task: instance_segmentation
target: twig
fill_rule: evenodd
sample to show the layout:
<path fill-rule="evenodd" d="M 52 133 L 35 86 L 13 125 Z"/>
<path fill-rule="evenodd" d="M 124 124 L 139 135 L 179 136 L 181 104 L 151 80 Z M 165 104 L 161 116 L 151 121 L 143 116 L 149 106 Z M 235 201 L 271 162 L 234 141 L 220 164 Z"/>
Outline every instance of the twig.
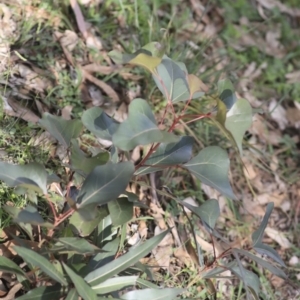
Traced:
<path fill-rule="evenodd" d="M 11 300 L 15 299 L 15 294 L 21 289 L 23 285 L 20 283 L 18 283 L 12 287 L 6 296 L 6 297 L 0 299 L 5 300 Z"/>

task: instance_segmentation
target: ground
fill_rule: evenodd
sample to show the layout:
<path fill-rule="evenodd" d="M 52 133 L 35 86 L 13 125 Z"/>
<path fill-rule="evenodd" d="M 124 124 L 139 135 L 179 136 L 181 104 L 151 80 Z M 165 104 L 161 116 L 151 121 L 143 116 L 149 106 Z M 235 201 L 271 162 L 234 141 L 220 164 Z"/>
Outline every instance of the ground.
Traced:
<path fill-rule="evenodd" d="M 174 59 L 185 62 L 190 73 L 196 74 L 204 82 L 204 88 L 213 91 L 219 78 L 228 77 L 233 82 L 239 97 L 247 99 L 254 109 L 253 123 L 246 136 L 243 146 L 242 165 L 235 155 L 231 145 L 218 130 L 205 122 L 189 127 L 190 132 L 200 145 L 219 145 L 228 150 L 231 157 L 231 180 L 235 193 L 240 200 L 238 204 L 229 201 L 208 187 L 202 187 L 203 194 L 195 193 L 192 181 L 182 182 L 183 174 L 176 174 L 176 178 L 163 183 L 173 188 L 181 181 L 182 189 L 171 191 L 182 198 L 196 196 L 200 202 L 208 198 L 217 198 L 221 206 L 222 215 L 218 229 L 236 245 L 245 245 L 263 217 L 267 203 L 274 202 L 275 207 L 268 224 L 264 241 L 276 249 L 287 265 L 286 271 L 292 282 L 300 281 L 300 224 L 300 186 L 298 182 L 300 157 L 299 144 L 300 106 L 300 6 L 297 0 L 279 1 L 275 0 L 193 1 L 121 1 L 81 0 L 82 5 L 77 6 L 77 1 L 4 0 L 0 4 L 0 88 L 1 104 L 0 155 L 2 160 L 18 163 L 27 163 L 33 160 L 46 164 L 47 168 L 62 173 L 60 164 L 63 156 L 36 123 L 44 112 L 60 115 L 67 119 L 81 116 L 84 109 L 94 106 L 101 106 L 121 120 L 126 117 L 128 104 L 136 97 L 148 98 L 158 116 L 165 102 L 154 86 L 151 76 L 141 69 L 128 66 L 120 68 L 113 65 L 107 53 L 113 49 L 131 53 L 153 40 L 165 44 L 168 55 Z M 299 290 L 289 283 L 267 273 L 261 273 L 262 289 L 266 299 L 300 299 Z M 11 202 L 20 208 L 26 201 L 13 190 L 0 184 L 0 204 Z M 222 294 L 233 295 L 235 291 L 227 281 L 217 297 L 222 300 Z M 0 227 L 4 228 L 12 221 L 0 208 Z M 171 286 L 178 284 L 177 279 L 165 277 L 166 283 Z M 203 109 L 202 103 L 195 103 L 195 111 Z M 164 264 L 171 264 L 169 259 Z"/>

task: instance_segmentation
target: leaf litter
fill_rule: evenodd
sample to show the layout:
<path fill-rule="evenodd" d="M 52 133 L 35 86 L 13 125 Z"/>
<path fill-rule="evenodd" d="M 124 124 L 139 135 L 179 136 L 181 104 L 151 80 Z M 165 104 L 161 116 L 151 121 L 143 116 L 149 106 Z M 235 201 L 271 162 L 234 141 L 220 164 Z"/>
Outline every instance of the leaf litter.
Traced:
<path fill-rule="evenodd" d="M 72 30 L 58 31 L 61 19 L 50 15 L 48 11 L 25 4 L 24 9 L 27 19 L 34 17 L 51 23 L 55 42 L 61 45 L 63 52 L 57 54 L 56 63 L 47 69 L 30 64 L 22 58 L 34 53 L 27 49 L 28 44 L 24 43 L 16 52 L 12 52 L 12 46 L 20 36 L 20 22 L 14 10 L 20 11 L 20 4 L 24 5 L 23 1 L 17 1 L 17 6 L 11 6 L 4 1 L 0 6 L 1 14 L 0 25 L 0 74 L 9 71 L 8 81 L 0 79 L 0 85 L 8 88 L 9 92 L 2 93 L 6 89 L 1 89 L 1 96 L 4 102 L 4 113 L 21 118 L 28 122 L 37 123 L 41 115 L 41 110 L 33 100 L 30 106 L 24 104 L 24 100 L 41 99 L 59 82 L 59 73 L 68 69 L 73 64 L 79 68 L 82 78 L 74 78 L 84 96 L 83 107 L 99 106 L 104 107 L 108 113 L 121 121 L 127 118 L 127 104 L 123 103 L 122 110 L 117 109 L 123 96 L 115 87 L 96 76 L 96 74 L 109 75 L 116 73 L 126 79 L 139 79 L 130 70 L 113 66 L 108 58 L 102 42 L 98 35 L 98 30 L 84 20 L 77 1 L 71 2 L 81 36 Z M 248 131 L 251 136 L 247 142 L 251 147 L 245 149 L 243 156 L 244 168 L 243 172 L 248 182 L 241 177 L 241 170 L 232 166 L 231 176 L 235 191 L 242 203 L 239 209 L 240 217 L 256 229 L 264 214 L 266 204 L 271 201 L 275 204 L 275 210 L 270 219 L 270 227 L 266 228 L 267 242 L 276 243 L 278 251 L 286 261 L 291 255 L 294 261 L 300 258 L 291 252 L 285 254 L 295 241 L 300 248 L 300 241 L 295 239 L 291 228 L 298 225 L 300 214 L 300 185 L 281 170 L 289 165 L 291 172 L 298 176 L 297 163 L 290 162 L 290 156 L 280 154 L 286 134 L 297 144 L 299 140 L 298 134 L 300 111 L 298 101 L 287 105 L 281 101 L 279 95 L 275 95 L 269 102 L 252 92 L 252 86 L 263 76 L 267 66 L 267 61 L 259 66 L 254 60 L 239 71 L 241 79 L 238 83 L 238 91 L 241 97 L 248 99 L 254 108 L 259 108 L 265 115 L 255 114 L 252 126 Z M 229 57 L 223 57 L 221 61 L 216 49 L 226 47 L 226 41 L 219 36 L 225 21 L 222 15 L 222 9 L 212 5 L 207 14 L 205 4 L 192 0 L 191 5 L 195 12 L 194 19 L 188 20 L 186 27 L 178 31 L 178 39 L 184 41 L 193 49 L 199 49 L 199 42 L 212 41 L 204 55 L 211 58 L 200 67 L 200 72 L 209 71 L 213 64 L 215 71 L 226 69 L 229 61 Z M 241 37 L 232 42 L 232 48 L 241 53 L 252 47 L 257 47 L 260 52 L 272 57 L 283 59 L 289 51 L 281 41 L 281 28 L 275 27 L 270 30 L 263 25 L 255 23 L 243 16 L 234 27 Z M 152 252 L 151 257 L 143 260 L 154 265 L 156 271 L 164 270 L 176 275 L 176 263 L 181 267 L 192 265 L 191 255 L 183 246 L 176 243 L 176 235 L 170 233 L 164 239 Z M 276 0 L 257 0 L 257 11 L 263 19 L 267 19 L 268 12 L 275 8 L 293 18 L 300 17 L 299 9 L 292 9 Z M 234 216 L 225 198 L 208 186 L 203 185 L 202 189 L 208 199 L 218 199 L 221 209 L 220 228 L 232 225 L 226 218 Z M 156 234 L 170 226 L 165 222 L 166 212 L 150 199 L 146 192 L 144 196 L 150 205 L 151 214 L 156 225 L 152 231 Z M 197 240 L 205 252 L 212 255 L 213 249 L 209 237 L 197 235 Z M 140 237 L 145 238 L 148 230 L 147 223 L 140 221 L 138 225 L 139 237 L 132 238 L 131 244 L 137 243 Z M 292 71 L 284 75 L 288 84 L 298 83 L 299 71 Z M 73 106 L 62 104 L 62 114 L 69 120 L 73 113 Z M 230 232 L 230 238 L 242 243 L 238 230 L 233 228 Z M 84 54 L 89 49 L 95 49 L 101 53 L 102 59 L 89 53 L 86 57 L 77 54 Z M 289 290 L 282 282 L 273 280 L 274 289 Z M 35 140 L 35 146 L 45 139 L 52 145 L 52 139 L 42 134 Z M 254 32 L 244 30 L 245 26 L 257 26 L 258 31 Z M 52 103 L 43 103 L 46 111 L 53 110 Z M 214 244 L 216 253 L 222 251 L 224 246 Z M 194 59 L 194 53 L 191 49 L 187 54 L 188 59 Z M 214 79 L 212 75 L 206 82 L 209 86 L 214 83 Z M 84 0 L 82 4 L 89 7 L 93 1 Z M 49 72 L 54 76 L 47 77 L 38 70 Z M 63 149 L 61 154 L 57 154 L 63 161 L 66 149 Z M 228 292 L 228 287 L 222 287 L 223 293 Z M 274 153 L 269 152 L 270 145 L 274 147 Z M 119 16 L 120 28 L 124 21 Z M 293 220 L 293 207 L 296 213 Z M 82 43 L 86 43 L 82 50 Z M 105 103 L 110 105 L 105 108 Z"/>

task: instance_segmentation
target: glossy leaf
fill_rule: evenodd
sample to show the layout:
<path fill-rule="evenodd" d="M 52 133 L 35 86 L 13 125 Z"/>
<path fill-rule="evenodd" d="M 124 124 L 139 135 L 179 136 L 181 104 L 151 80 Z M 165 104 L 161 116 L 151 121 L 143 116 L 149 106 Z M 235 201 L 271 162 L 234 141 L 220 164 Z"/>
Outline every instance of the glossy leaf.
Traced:
<path fill-rule="evenodd" d="M 171 133 L 166 132 L 162 131 L 157 127 L 155 118 L 153 113 L 148 103 L 144 99 L 137 98 L 132 101 L 129 106 L 129 114 L 127 119 L 122 123 L 120 125 L 113 137 L 113 142 L 115 146 L 123 150 L 127 151 L 132 149 L 139 145 L 146 145 L 159 142 L 175 142 L 179 139 Z"/>
<path fill-rule="evenodd" d="M 225 124 L 226 129 L 230 132 L 236 143 L 239 149 L 240 153 L 242 153 L 242 142 L 245 132 L 248 130 L 252 123 L 252 109 L 250 104 L 247 100 L 243 99 L 238 99 L 227 113 Z"/>
<path fill-rule="evenodd" d="M 73 232 L 83 237 L 89 236 L 99 223 L 107 214 L 106 210 L 102 209 L 95 208 L 94 210 L 96 217 L 91 220 L 85 220 L 87 219 L 81 217 L 81 214 L 77 211 L 75 211 L 69 220 L 69 224 L 71 225 Z"/>
<path fill-rule="evenodd" d="M 191 159 L 194 140 L 192 137 L 186 136 L 182 136 L 178 142 L 172 143 L 161 143 L 155 152 L 148 158 L 144 164 L 146 166 L 138 169 L 135 173 L 135 175 L 142 175 L 161 170 L 168 166 L 173 166 L 185 163 Z"/>
<path fill-rule="evenodd" d="M 218 93 L 220 98 L 225 104 L 228 110 L 232 108 L 232 107 L 235 103 L 237 99 L 235 94 L 235 90 L 233 86 L 233 85 L 229 79 L 224 79 L 219 81 L 217 86 L 218 88 Z"/>
<path fill-rule="evenodd" d="M 80 216 L 80 218 L 84 221 L 88 222 L 92 221 L 96 219 L 98 215 L 98 210 L 95 203 L 91 203 L 93 204 L 89 204 L 76 210 Z"/>
<path fill-rule="evenodd" d="M 0 271 L 1 271 L 14 274 L 18 274 L 22 276 L 25 276 L 25 274 L 23 270 L 14 262 L 6 257 L 2 255 L 0 257 Z"/>
<path fill-rule="evenodd" d="M 187 77 L 188 75 L 185 65 L 181 63 L 178 63 L 165 56 L 157 67 L 156 71 L 153 77 L 156 84 L 159 89 L 165 97 L 167 99 L 175 103 L 188 100 L 190 97 L 190 93 L 188 79 Z"/>
<path fill-rule="evenodd" d="M 259 227 L 252 235 L 253 248 L 254 247 L 255 247 L 258 242 L 259 244 L 262 240 L 263 235 L 267 225 L 269 218 L 274 207 L 274 203 L 272 202 L 267 204 L 266 212 L 262 221 Z"/>
<path fill-rule="evenodd" d="M 76 289 L 74 288 L 72 288 L 68 293 L 67 298 L 66 296 L 65 300 L 78 300 L 79 296 L 79 295 Z"/>
<path fill-rule="evenodd" d="M 69 267 L 64 263 L 62 263 L 64 268 L 74 285 L 79 295 L 85 300 L 97 300 L 97 296 L 95 292 L 86 282 L 82 277 L 78 275 Z"/>
<path fill-rule="evenodd" d="M 124 287 L 133 286 L 137 283 L 138 276 L 119 276 L 121 277 L 116 277 L 108 279 L 98 285 L 93 286 L 92 288 L 98 295 L 105 294 L 120 290 L 126 288 Z"/>
<path fill-rule="evenodd" d="M 48 113 L 44 113 L 42 119 L 39 120 L 39 124 L 51 134 L 54 138 L 58 140 L 59 143 L 66 147 L 69 147 L 72 139 L 78 137 L 80 133 L 82 128 L 82 124 L 80 120 L 66 120 L 61 117 L 55 116 Z"/>
<path fill-rule="evenodd" d="M 115 120 L 106 114 L 101 108 L 97 107 L 92 107 L 84 112 L 82 116 L 82 122 L 87 129 L 98 137 L 107 140 L 111 141 L 113 135 L 116 131 L 118 128 L 119 124 L 120 123 Z"/>
<path fill-rule="evenodd" d="M 134 167 L 133 163 L 129 162 L 124 162 L 116 164 L 110 162 L 104 165 L 95 167 L 93 171 L 88 175 L 84 182 L 77 199 L 77 203 L 79 204 L 79 208 L 82 208 L 88 205 L 93 204 L 104 204 L 118 197 L 126 188 L 134 172 Z"/>
<path fill-rule="evenodd" d="M 86 239 L 82 238 L 74 237 L 61 237 L 63 238 L 58 238 L 58 243 L 54 244 L 57 246 L 61 245 L 65 246 L 63 247 L 64 249 L 73 251 L 77 253 L 84 254 L 92 254 L 100 251 L 101 250 L 97 247 L 89 243 Z"/>
<path fill-rule="evenodd" d="M 31 290 L 27 293 L 26 294 L 19 297 L 15 298 L 15 300 L 46 300 L 61 299 L 59 298 L 63 295 L 63 291 L 60 285 L 55 285 L 53 286 L 41 286 L 37 288 Z"/>
<path fill-rule="evenodd" d="M 95 156 L 93 157 L 88 157 L 80 148 L 77 141 L 76 140 L 72 140 L 72 144 L 71 157 L 70 156 L 71 161 L 71 165 L 74 170 L 77 170 L 84 173 L 85 175 L 91 172 L 96 166 L 106 164 L 109 160 L 110 156 L 108 152 L 101 152 Z"/>
<path fill-rule="evenodd" d="M 110 262 L 114 260 L 119 247 L 120 240 L 119 238 L 115 238 L 115 239 L 106 243 L 102 248 L 103 252 L 99 253 L 92 258 L 89 262 L 87 268 L 90 272 L 105 265 L 105 264 Z"/>
<path fill-rule="evenodd" d="M 108 209 L 111 216 L 112 222 L 115 226 L 123 225 L 131 220 L 133 216 L 133 203 L 129 201 L 127 197 L 120 197 L 108 203 Z"/>
<path fill-rule="evenodd" d="M 236 266 L 229 269 L 240 278 L 243 282 L 250 290 L 255 298 L 255 299 L 259 300 L 259 296 L 258 298 L 260 287 L 260 282 L 258 276 L 252 272 L 247 270 L 244 268 L 240 266 Z"/>
<path fill-rule="evenodd" d="M 55 267 L 51 264 L 49 260 L 39 254 L 35 251 L 18 246 L 14 246 L 13 248 L 14 248 L 18 255 L 22 257 L 26 262 L 30 264 L 38 267 L 45 273 L 50 277 L 63 285 L 67 285 L 67 282 L 62 274 L 57 271 Z"/>
<path fill-rule="evenodd" d="M 169 231 L 165 231 L 165 232 L 153 237 L 142 244 L 132 249 L 128 252 L 122 256 L 111 262 L 95 270 L 88 274 L 85 278 L 88 283 L 92 286 L 98 285 L 106 280 L 119 273 L 138 261 L 150 252 L 153 248 L 159 244 Z"/>
<path fill-rule="evenodd" d="M 20 223 L 30 224 L 34 225 L 38 225 L 50 228 L 54 226 L 53 225 L 47 222 L 45 222 L 41 215 L 40 215 L 35 207 L 29 205 L 23 209 L 20 209 L 16 207 L 5 205 L 4 204 L 3 209 L 12 216 L 15 222 Z"/>
<path fill-rule="evenodd" d="M 8 186 L 14 187 L 19 186 L 35 190 L 39 193 L 47 194 L 47 173 L 44 167 L 37 163 L 31 163 L 24 165 L 15 165 L 8 163 L 0 162 L 0 180 L 4 181 Z"/>
<path fill-rule="evenodd" d="M 229 163 L 229 159 L 227 154 L 224 150 L 219 147 L 215 146 L 210 146 L 200 151 L 194 158 L 184 165 L 189 171 L 204 183 L 214 188 L 226 196 L 230 198 L 235 199 L 235 197 L 232 190 L 228 179 Z"/>
<path fill-rule="evenodd" d="M 145 288 L 159 288 L 159 286 L 147 280 L 146 280 L 139 278 L 137 280 L 137 284 L 142 287 Z"/>
<path fill-rule="evenodd" d="M 95 237 L 95 242 L 94 242 L 98 247 L 102 247 L 102 244 L 106 241 L 111 240 L 114 233 L 112 229 L 112 222 L 111 217 L 107 210 L 107 214 L 109 214 L 104 218 L 99 223 L 96 230 Z"/>
<path fill-rule="evenodd" d="M 121 297 L 121 299 L 132 300 L 140 299 L 147 300 L 174 300 L 175 297 L 184 291 L 184 289 L 174 288 L 163 288 L 159 289 L 151 289 L 135 290 L 128 292 Z"/>
<path fill-rule="evenodd" d="M 273 248 L 268 245 L 264 244 L 258 241 L 253 249 L 259 253 L 259 254 L 266 255 L 271 258 L 282 266 L 285 267 L 287 266 L 285 264 L 279 255 Z"/>
<path fill-rule="evenodd" d="M 268 270 L 273 274 L 281 278 L 286 279 L 287 279 L 287 275 L 280 269 L 268 262 L 245 250 L 241 249 L 234 249 L 236 252 L 246 256 L 260 265 L 264 268 Z"/>
<path fill-rule="evenodd" d="M 218 201 L 214 199 L 209 199 L 211 200 L 207 200 L 199 207 L 193 206 L 186 202 L 182 201 L 181 203 L 186 207 L 189 209 L 199 217 L 209 232 L 212 232 L 215 226 L 216 222 L 220 215 L 220 209 Z"/>

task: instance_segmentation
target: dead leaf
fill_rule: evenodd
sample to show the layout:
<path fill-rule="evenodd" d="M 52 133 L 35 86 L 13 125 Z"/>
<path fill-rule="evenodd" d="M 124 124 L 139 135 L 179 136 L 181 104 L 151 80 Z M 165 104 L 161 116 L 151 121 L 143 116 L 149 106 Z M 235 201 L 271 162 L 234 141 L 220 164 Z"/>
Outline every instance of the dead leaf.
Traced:
<path fill-rule="evenodd" d="M 300 71 L 293 71 L 295 72 L 291 72 L 285 75 L 286 79 L 287 79 L 287 83 L 292 84 L 299 83 L 300 81 Z"/>
<path fill-rule="evenodd" d="M 186 250 L 183 249 L 185 248 L 180 247 L 178 248 L 176 248 L 174 252 L 174 256 L 183 264 L 187 267 L 189 268 L 193 268 L 193 262 L 190 256 Z"/>
<path fill-rule="evenodd" d="M 193 206 L 198 207 L 199 205 L 195 200 L 193 197 L 188 197 L 186 198 L 182 201 Z M 187 208 L 184 205 L 184 208 L 183 208 L 186 213 L 191 214 L 191 211 Z"/>
<path fill-rule="evenodd" d="M 264 7 L 271 10 L 272 9 L 277 8 L 283 13 L 285 13 L 295 17 L 300 17 L 300 9 L 294 7 L 294 8 L 289 7 L 283 4 L 282 2 L 274 0 L 257 0 L 257 2 L 261 4 Z"/>
<path fill-rule="evenodd" d="M 103 81 L 96 78 L 83 69 L 82 70 L 83 74 L 85 79 L 86 79 L 93 83 L 103 90 L 111 99 L 114 102 L 119 102 L 120 100 L 118 94 L 112 89 L 113 88 Z"/>
<path fill-rule="evenodd" d="M 300 128 L 300 110 L 296 107 L 288 107 L 286 113 L 286 117 L 290 124 L 294 127 L 298 129 Z"/>
<path fill-rule="evenodd" d="M 270 101 L 268 109 L 271 117 L 274 121 L 276 121 L 278 125 L 281 130 L 284 130 L 288 124 L 288 121 L 286 115 L 286 111 L 281 104 L 279 104 L 274 98 Z"/>
<path fill-rule="evenodd" d="M 155 247 L 152 251 L 152 253 L 156 260 L 158 265 L 162 268 L 167 270 L 169 269 L 170 261 L 172 253 L 173 238 L 171 233 L 168 233 L 164 238 L 159 244 L 159 245 Z M 160 229 L 157 225 L 154 231 L 155 235 L 156 235 L 160 234 L 163 230 Z"/>
<path fill-rule="evenodd" d="M 26 65 L 20 63 L 15 65 L 12 69 L 13 73 L 17 73 L 20 78 L 18 79 L 19 83 L 25 85 L 29 90 L 33 90 L 41 93 L 48 89 L 52 87 L 52 83 L 49 79 L 38 74 Z"/>
<path fill-rule="evenodd" d="M 100 65 L 96 63 L 93 63 L 86 65 L 82 67 L 84 70 L 90 73 L 98 73 L 108 75 L 121 69 L 121 67 L 119 66 L 113 66 L 115 65 L 110 66 L 106 66 Z"/>
<path fill-rule="evenodd" d="M 64 30 L 66 31 L 63 33 L 56 31 L 54 33 L 55 38 L 60 41 L 61 46 L 65 47 L 68 51 L 72 52 L 77 45 L 79 39 L 76 33 L 72 31 L 68 30 Z"/>
<path fill-rule="evenodd" d="M 78 4 L 76 0 L 70 0 L 70 3 L 74 13 L 76 19 L 77 25 L 80 31 L 84 38 L 88 37 L 87 36 L 87 32 L 85 23 L 84 18 L 79 5 Z"/>
<path fill-rule="evenodd" d="M 150 203 L 150 214 L 152 215 L 160 229 L 162 230 L 166 230 L 167 228 L 167 226 L 165 222 L 164 217 L 165 213 L 162 208 L 160 208 L 154 203 Z"/>
<path fill-rule="evenodd" d="M 20 118 L 28 122 L 36 123 L 41 119 L 28 108 L 27 107 L 23 107 L 19 102 L 15 100 L 10 96 L 6 97 L 2 96 L 2 98 L 5 104 L 4 107 L 4 112 L 8 115 Z"/>
<path fill-rule="evenodd" d="M 143 220 L 142 219 L 139 223 L 138 230 L 141 237 L 142 238 L 146 238 L 148 232 L 148 228 L 146 222 Z"/>
<path fill-rule="evenodd" d="M 291 247 L 291 243 L 289 241 L 282 232 L 280 232 L 272 228 L 268 227 L 265 230 L 265 232 L 268 236 L 279 244 L 283 249 L 287 249 Z"/>
<path fill-rule="evenodd" d="M 8 290 L 6 287 L 6 286 L 0 278 L 0 297 L 3 297 L 7 294 Z"/>
<path fill-rule="evenodd" d="M 72 105 L 68 105 L 64 107 L 61 112 L 62 118 L 66 120 L 71 120 L 71 114 L 73 107 Z"/>
<path fill-rule="evenodd" d="M 257 114 L 253 117 L 253 122 L 249 130 L 249 132 L 257 136 L 263 143 L 268 144 L 277 145 L 280 143 L 281 139 L 281 133 L 277 130 L 269 130 L 266 124 L 265 118 L 264 120 L 262 116 L 261 116 Z"/>

